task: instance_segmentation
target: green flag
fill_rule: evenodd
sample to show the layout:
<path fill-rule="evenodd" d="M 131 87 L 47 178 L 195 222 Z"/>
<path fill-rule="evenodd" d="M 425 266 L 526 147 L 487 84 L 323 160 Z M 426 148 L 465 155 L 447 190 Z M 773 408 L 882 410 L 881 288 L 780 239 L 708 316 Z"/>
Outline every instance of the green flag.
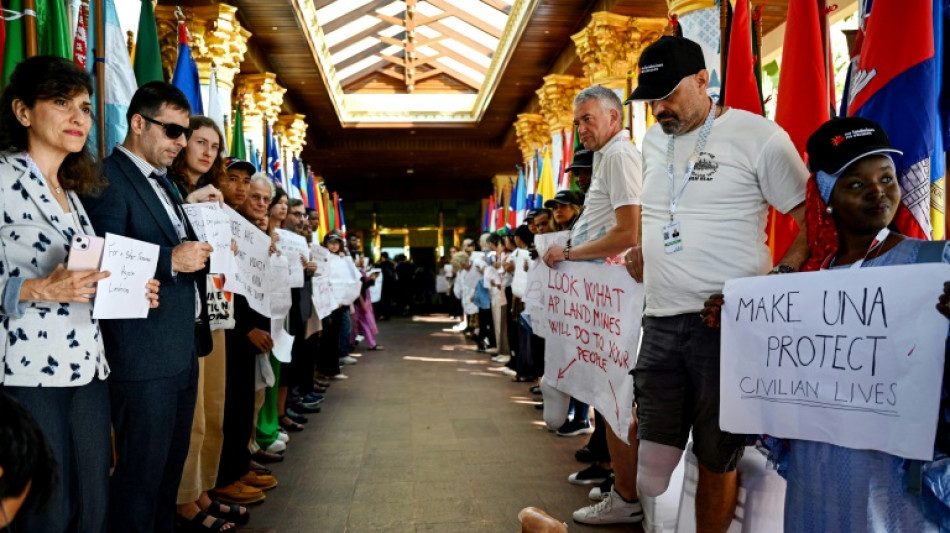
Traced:
<path fill-rule="evenodd" d="M 161 57 L 155 17 L 151 0 L 141 0 L 141 6 L 139 22 L 136 40 L 133 68 L 138 85 L 141 86 L 152 81 L 165 81 L 163 75 Z"/>
<path fill-rule="evenodd" d="M 231 139 L 230 154 L 231 156 L 247 161 L 246 146 L 243 129 L 243 102 L 239 101 L 235 112 L 235 116 Z"/>
<path fill-rule="evenodd" d="M 21 17 L 6 21 L 6 36 L 4 54 L 2 80 L 2 86 L 6 86 L 15 67 L 20 62 L 25 58 L 24 27 L 24 19 Z M 23 0 L 4 0 L 4 6 L 8 13 L 12 12 L 19 15 L 23 10 Z"/>
<path fill-rule="evenodd" d="M 66 13 L 65 1 L 61 0 L 37 0 L 36 5 L 38 44 L 39 55 L 52 55 L 72 60 L 72 48 L 71 33 Z"/>
<path fill-rule="evenodd" d="M 576 128 L 574 128 L 573 145 L 573 153 L 575 153 L 579 150 L 584 148 L 580 142 L 579 135 Z M 574 191 L 582 192 L 576 180 L 572 177 L 569 181 L 570 183 L 569 190 Z"/>

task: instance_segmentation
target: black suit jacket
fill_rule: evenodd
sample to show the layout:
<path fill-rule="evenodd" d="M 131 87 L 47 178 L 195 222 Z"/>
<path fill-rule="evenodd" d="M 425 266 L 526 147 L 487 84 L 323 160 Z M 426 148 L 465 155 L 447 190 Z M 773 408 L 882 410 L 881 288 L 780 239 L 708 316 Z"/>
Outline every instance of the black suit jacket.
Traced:
<path fill-rule="evenodd" d="M 209 354 L 212 344 L 206 304 L 207 269 L 194 273 L 172 275 L 171 264 L 172 249 L 180 243 L 178 235 L 155 191 L 130 158 L 120 150 L 115 150 L 103 163 L 108 184 L 100 195 L 83 197 L 82 201 L 97 233 L 102 236 L 107 232 L 155 244 L 161 248 L 155 278 L 160 281 L 159 307 L 150 311 L 146 319 L 103 320 L 101 324 L 106 353 L 114 379 L 134 381 L 160 378 L 175 375 L 189 368 L 196 351 L 201 355 Z M 195 286 L 197 285 L 201 307 L 200 320 L 196 336 L 195 303 Z M 189 240 L 197 240 L 186 216 L 184 222 Z"/>

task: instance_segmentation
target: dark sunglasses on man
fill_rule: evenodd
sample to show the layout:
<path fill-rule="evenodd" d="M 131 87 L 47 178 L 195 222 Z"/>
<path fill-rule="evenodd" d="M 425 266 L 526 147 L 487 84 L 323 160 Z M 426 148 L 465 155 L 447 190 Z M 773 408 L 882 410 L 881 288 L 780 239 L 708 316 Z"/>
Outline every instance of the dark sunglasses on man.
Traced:
<path fill-rule="evenodd" d="M 146 121 L 162 127 L 167 138 L 174 140 L 179 138 L 183 134 L 187 142 L 194 131 L 190 128 L 181 126 L 181 125 L 170 123 L 163 123 L 144 115 L 139 115 Z"/>

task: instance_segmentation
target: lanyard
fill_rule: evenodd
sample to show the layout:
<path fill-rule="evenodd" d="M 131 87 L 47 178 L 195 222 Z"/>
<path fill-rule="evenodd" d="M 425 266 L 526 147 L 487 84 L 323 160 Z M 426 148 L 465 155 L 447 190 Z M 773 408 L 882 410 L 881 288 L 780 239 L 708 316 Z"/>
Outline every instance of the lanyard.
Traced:
<path fill-rule="evenodd" d="M 698 138 L 694 149 L 688 161 L 685 173 L 680 187 L 677 192 L 676 188 L 674 174 L 674 135 L 668 135 L 667 160 L 667 172 L 670 184 L 671 195 L 669 211 L 671 223 L 681 200 L 702 150 L 704 149 L 713 125 L 716 114 L 716 103 L 711 101 L 711 106 L 707 117 L 699 132 Z"/>
<path fill-rule="evenodd" d="M 882 245 L 889 235 L 890 231 L 887 227 L 881 229 L 872 241 L 864 257 L 853 263 L 849 268 L 860 268 L 870 254 Z M 834 261 L 836 254 L 826 257 L 821 266 L 822 270 L 828 269 Z"/>

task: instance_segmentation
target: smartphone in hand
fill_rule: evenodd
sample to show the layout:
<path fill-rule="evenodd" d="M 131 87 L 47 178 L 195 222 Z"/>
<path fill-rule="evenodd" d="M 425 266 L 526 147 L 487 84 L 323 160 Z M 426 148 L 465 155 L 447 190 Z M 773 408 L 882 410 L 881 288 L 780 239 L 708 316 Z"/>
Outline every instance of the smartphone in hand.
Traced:
<path fill-rule="evenodd" d="M 99 270 L 101 262 L 104 246 L 104 238 L 92 235 L 81 235 L 73 236 L 67 263 L 67 270 L 71 271 L 92 270 Z"/>

